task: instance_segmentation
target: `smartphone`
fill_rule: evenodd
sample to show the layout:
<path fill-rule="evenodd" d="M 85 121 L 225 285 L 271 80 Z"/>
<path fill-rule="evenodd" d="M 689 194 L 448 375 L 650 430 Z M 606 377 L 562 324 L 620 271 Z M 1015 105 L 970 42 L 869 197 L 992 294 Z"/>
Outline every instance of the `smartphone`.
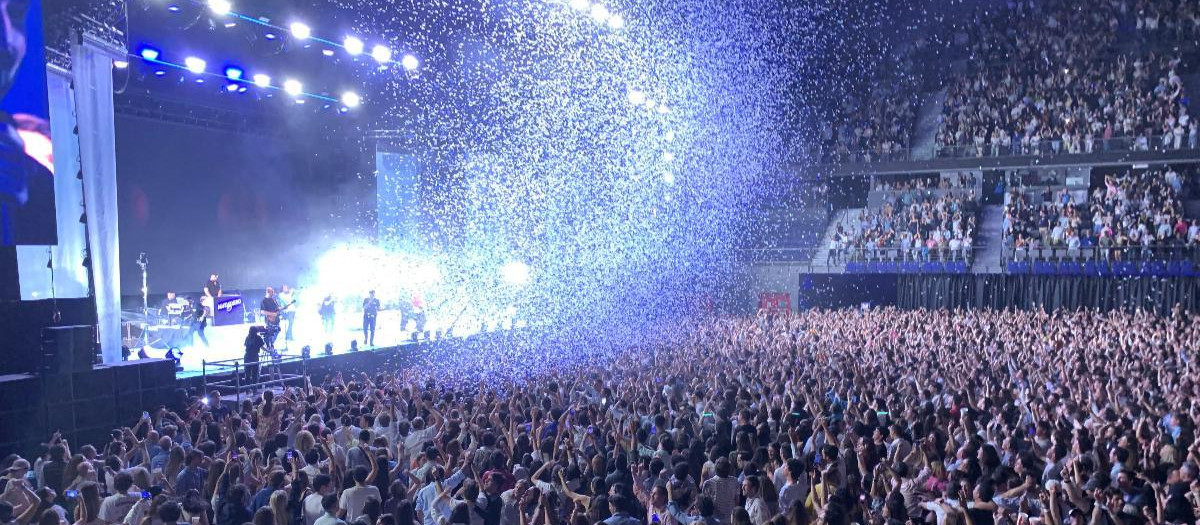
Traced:
<path fill-rule="evenodd" d="M 74 490 L 65 490 L 64 493 L 65 497 L 69 499 L 76 499 L 78 496 L 78 491 Z"/>
<path fill-rule="evenodd" d="M 291 460 L 293 459 L 293 452 L 289 450 L 286 454 L 286 459 L 290 461 Z"/>
<path fill-rule="evenodd" d="M 209 403 L 210 402 L 208 397 L 206 396 L 202 398 L 201 401 L 204 405 L 208 405 Z"/>
<path fill-rule="evenodd" d="M 152 498 L 152 494 L 148 491 L 142 491 L 141 494 L 142 499 L 144 499 L 148 500 Z"/>
<path fill-rule="evenodd" d="M 143 411 L 142 416 L 143 419 L 149 419 L 150 417 L 149 413 L 147 411 Z"/>

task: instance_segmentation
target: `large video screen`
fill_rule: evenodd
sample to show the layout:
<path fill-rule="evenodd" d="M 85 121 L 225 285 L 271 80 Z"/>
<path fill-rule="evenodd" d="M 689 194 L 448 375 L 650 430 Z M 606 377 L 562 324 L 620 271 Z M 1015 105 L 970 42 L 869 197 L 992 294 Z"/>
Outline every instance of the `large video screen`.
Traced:
<path fill-rule="evenodd" d="M 0 246 L 27 245 L 53 245 L 57 243 L 52 149 L 50 137 L 48 93 L 43 31 L 41 0 L 13 0 L 0 2 L 2 21 L 9 32 L 5 43 L 0 46 L 0 129 Z"/>

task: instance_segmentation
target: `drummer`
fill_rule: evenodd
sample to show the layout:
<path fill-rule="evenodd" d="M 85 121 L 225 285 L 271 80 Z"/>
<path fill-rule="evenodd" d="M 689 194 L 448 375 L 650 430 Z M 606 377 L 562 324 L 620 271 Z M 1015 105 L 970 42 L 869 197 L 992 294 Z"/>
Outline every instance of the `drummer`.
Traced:
<path fill-rule="evenodd" d="M 161 304 L 162 313 L 166 315 L 169 321 L 181 321 L 185 309 L 189 304 L 187 301 L 181 298 L 173 291 L 168 291 L 166 297 Z"/>

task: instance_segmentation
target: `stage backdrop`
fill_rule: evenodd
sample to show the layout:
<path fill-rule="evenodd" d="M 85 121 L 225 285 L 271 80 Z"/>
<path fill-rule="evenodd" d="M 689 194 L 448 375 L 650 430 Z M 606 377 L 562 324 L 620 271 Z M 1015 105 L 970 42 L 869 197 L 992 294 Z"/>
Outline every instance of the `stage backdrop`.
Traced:
<path fill-rule="evenodd" d="M 325 150 L 302 137 L 255 135 L 120 115 L 116 119 L 121 249 L 122 294 L 140 295 L 141 277 L 137 257 L 144 252 L 149 260 L 149 286 L 152 296 L 171 290 L 184 294 L 198 294 L 211 272 L 219 273 L 225 290 L 258 289 L 292 282 L 332 245 L 352 239 L 354 218 L 347 211 L 360 207 L 374 211 L 373 199 L 360 203 L 357 158 L 341 158 L 328 152 L 341 146 L 329 138 Z M 246 99 L 243 104 L 266 104 Z"/>

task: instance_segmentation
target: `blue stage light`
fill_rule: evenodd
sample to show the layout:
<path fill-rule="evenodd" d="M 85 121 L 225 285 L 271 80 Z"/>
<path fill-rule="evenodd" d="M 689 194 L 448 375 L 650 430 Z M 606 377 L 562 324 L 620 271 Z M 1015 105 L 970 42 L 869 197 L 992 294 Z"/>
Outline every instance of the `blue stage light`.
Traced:
<path fill-rule="evenodd" d="M 153 61 L 158 60 L 160 53 L 158 49 L 150 47 L 143 47 L 140 52 L 141 57 L 146 60 Z"/>
<path fill-rule="evenodd" d="M 225 76 L 232 80 L 238 80 L 242 79 L 244 72 L 241 68 L 236 67 L 232 66 L 228 66 L 225 70 Z"/>

